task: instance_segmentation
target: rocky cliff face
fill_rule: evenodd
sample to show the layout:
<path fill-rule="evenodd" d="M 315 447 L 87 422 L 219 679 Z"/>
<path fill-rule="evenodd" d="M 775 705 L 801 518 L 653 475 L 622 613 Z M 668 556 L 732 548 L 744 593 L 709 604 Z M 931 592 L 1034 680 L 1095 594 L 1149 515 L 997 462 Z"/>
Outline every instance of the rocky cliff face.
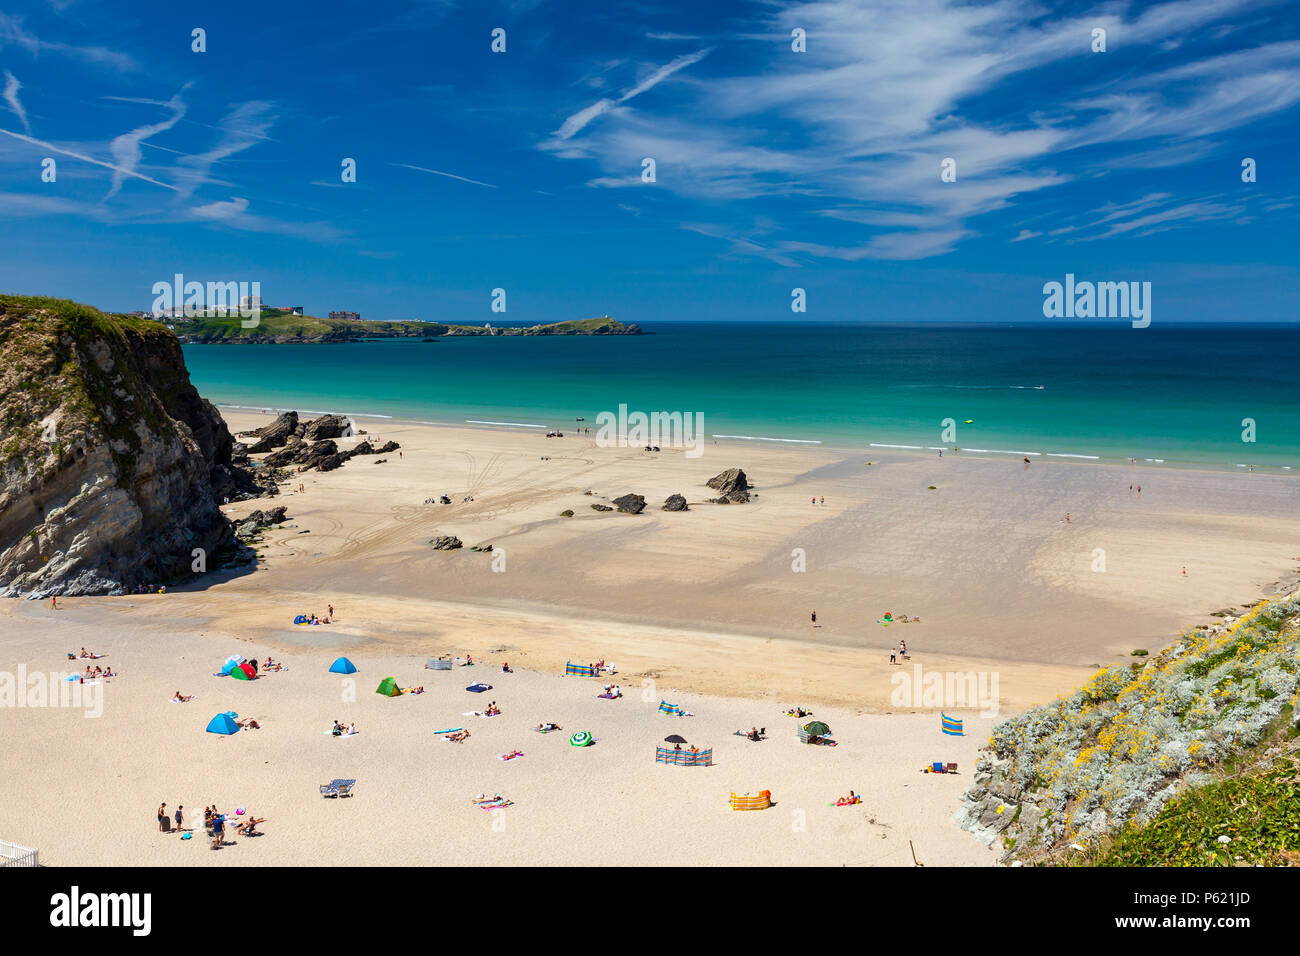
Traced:
<path fill-rule="evenodd" d="M 217 493 L 246 496 L 248 480 L 231 467 L 232 438 L 217 411 L 192 388 L 176 336 L 158 323 L 106 314 L 65 300 L 0 295 L 0 450 L 0 595 L 37 597 L 129 591 L 138 584 L 162 582 L 191 569 L 193 549 L 202 548 L 208 560 L 231 540 L 230 527 L 214 501 Z"/>

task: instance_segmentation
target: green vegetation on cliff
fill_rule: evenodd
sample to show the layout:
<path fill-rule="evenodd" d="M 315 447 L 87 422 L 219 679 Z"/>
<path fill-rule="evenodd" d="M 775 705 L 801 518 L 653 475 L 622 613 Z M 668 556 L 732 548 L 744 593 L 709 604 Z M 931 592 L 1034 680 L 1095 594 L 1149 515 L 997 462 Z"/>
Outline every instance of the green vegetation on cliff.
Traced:
<path fill-rule="evenodd" d="M 1300 593 L 1260 603 L 1242 616 L 1185 633 L 1177 644 L 1138 663 L 1101 670 L 1075 692 L 996 724 L 956 820 L 987 843 L 1001 838 L 1006 860 L 1045 864 L 1169 865 L 1295 862 L 1300 849 L 1300 747 L 1295 722 L 1300 696 L 1300 597 Z"/>
<path fill-rule="evenodd" d="M 497 328 L 418 321 L 378 321 L 322 318 L 277 310 L 262 310 L 255 327 L 245 328 L 239 315 L 212 317 L 205 316 L 167 320 L 183 341 L 204 344 L 335 343 L 377 338 L 431 338 L 445 336 L 578 335 L 642 335 L 639 327 L 608 318 L 598 318 L 560 322 L 524 327 L 503 327 Z"/>

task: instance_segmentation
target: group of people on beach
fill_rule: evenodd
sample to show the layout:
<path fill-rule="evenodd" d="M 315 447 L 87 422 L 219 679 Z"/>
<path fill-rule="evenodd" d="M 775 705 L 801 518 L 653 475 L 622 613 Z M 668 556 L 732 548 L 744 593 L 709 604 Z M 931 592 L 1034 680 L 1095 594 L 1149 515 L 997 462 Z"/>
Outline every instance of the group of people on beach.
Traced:
<path fill-rule="evenodd" d="M 211 847 L 215 849 L 225 845 L 225 837 L 227 814 L 218 811 L 214 805 L 204 808 L 204 828 L 211 839 Z M 175 811 L 169 815 L 165 801 L 159 807 L 157 813 L 159 832 L 167 833 L 171 829 L 173 819 L 175 831 L 184 839 L 190 831 L 185 829 L 185 814 L 183 805 L 178 805 Z M 267 822 L 267 818 L 256 818 L 250 814 L 233 828 L 238 833 L 245 836 L 259 835 L 256 828 L 261 824 Z M 237 815 L 243 815 L 243 809 L 237 811 Z"/>
<path fill-rule="evenodd" d="M 296 619 L 306 619 L 306 623 L 313 625 L 329 624 L 333 623 L 334 611 L 332 604 L 327 604 L 327 613 L 323 618 L 318 616 L 316 613 L 296 615 Z"/>
<path fill-rule="evenodd" d="M 333 727 L 330 733 L 334 736 L 354 735 L 358 733 L 356 729 L 355 722 L 352 722 L 345 730 L 341 722 L 336 719 L 333 723 Z"/>

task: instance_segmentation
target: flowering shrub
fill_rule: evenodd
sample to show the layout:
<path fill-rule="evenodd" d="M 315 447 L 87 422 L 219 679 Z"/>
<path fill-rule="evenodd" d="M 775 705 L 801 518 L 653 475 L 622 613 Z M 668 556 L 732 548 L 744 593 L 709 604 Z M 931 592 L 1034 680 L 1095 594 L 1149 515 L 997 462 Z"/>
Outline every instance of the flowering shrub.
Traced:
<path fill-rule="evenodd" d="M 983 757 L 957 822 L 989 840 L 1000 831 L 1018 851 L 1028 846 L 1048 847 L 1094 837 L 1150 821 L 1181 788 L 1204 776 L 1204 770 L 1262 741 L 1287 707 L 1296 707 L 1300 656 L 1300 593 L 1261 603 L 1238 620 L 1188 632 L 1176 646 L 1150 658 L 1136 672 L 1125 665 L 1100 670 L 1073 693 L 1011 717 L 993 727 L 989 756 Z M 994 804 L 1018 803 L 1034 811 L 1016 814 L 1014 825 L 991 820 L 986 809 Z"/>

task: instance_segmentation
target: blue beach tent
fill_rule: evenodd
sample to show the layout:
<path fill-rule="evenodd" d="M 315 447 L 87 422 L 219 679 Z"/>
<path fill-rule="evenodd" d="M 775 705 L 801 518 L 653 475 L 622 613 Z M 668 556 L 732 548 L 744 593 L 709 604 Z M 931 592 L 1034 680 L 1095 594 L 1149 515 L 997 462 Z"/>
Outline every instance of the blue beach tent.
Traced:
<path fill-rule="evenodd" d="M 356 673 L 357 669 L 351 661 L 345 657 L 341 657 L 333 662 L 329 669 L 331 673 L 349 674 Z"/>
<path fill-rule="evenodd" d="M 214 716 L 206 727 L 207 732 L 225 735 L 232 735 L 239 731 L 239 727 L 228 713 L 222 713 Z"/>

